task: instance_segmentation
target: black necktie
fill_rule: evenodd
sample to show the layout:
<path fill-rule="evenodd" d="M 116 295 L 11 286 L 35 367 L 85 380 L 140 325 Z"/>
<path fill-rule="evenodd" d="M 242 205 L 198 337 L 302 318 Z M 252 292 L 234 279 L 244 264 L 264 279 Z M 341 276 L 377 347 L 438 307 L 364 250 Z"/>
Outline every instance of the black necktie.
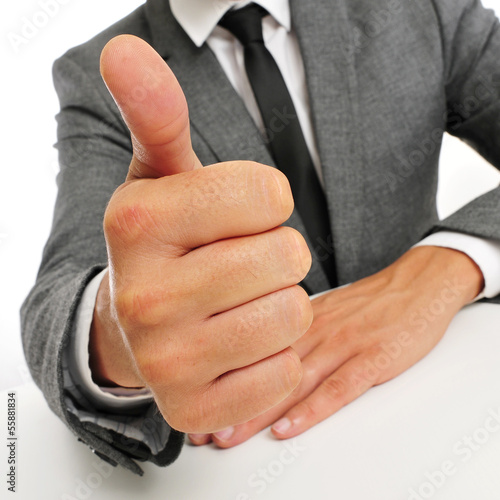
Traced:
<path fill-rule="evenodd" d="M 303 220 L 315 254 L 322 266 L 332 287 L 336 286 L 337 282 L 334 257 L 326 199 L 308 150 L 292 100 L 280 71 L 274 59 L 264 44 L 262 29 L 262 18 L 269 14 L 266 10 L 254 3 L 243 8 L 230 11 L 224 15 L 219 24 L 228 30 L 240 41 L 244 48 L 245 68 L 265 126 L 270 150 L 278 168 L 288 177 L 298 212 Z"/>

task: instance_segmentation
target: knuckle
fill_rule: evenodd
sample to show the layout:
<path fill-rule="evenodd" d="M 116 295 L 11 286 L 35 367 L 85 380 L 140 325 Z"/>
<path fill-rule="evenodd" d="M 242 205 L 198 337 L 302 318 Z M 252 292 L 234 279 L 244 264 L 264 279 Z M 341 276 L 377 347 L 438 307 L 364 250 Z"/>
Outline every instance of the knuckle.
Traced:
<path fill-rule="evenodd" d="M 288 348 L 281 352 L 281 360 L 284 377 L 281 382 L 286 389 L 288 393 L 296 388 L 302 379 L 303 375 L 303 370 L 301 361 L 295 350 Z"/>
<path fill-rule="evenodd" d="M 270 227 L 278 226 L 289 218 L 293 210 L 294 204 L 290 186 L 287 177 L 277 169 L 269 166 L 254 162 L 248 161 L 241 165 L 245 170 L 245 175 L 239 178 L 245 179 L 245 191 L 253 195 L 248 199 L 253 201 L 251 209 L 258 209 L 262 215 L 267 217 Z"/>
<path fill-rule="evenodd" d="M 285 348 L 302 336 L 309 327 L 312 321 L 312 307 L 306 292 L 300 287 L 294 286 L 277 291 L 254 302 L 243 312 L 236 317 L 234 325 L 234 334 L 229 335 L 224 342 L 224 347 L 228 353 L 238 355 L 242 344 L 248 343 L 252 352 L 256 353 L 265 347 L 275 352 Z M 262 338 L 262 342 L 254 343 L 255 338 Z"/>
<path fill-rule="evenodd" d="M 164 301 L 157 290 L 153 289 L 139 289 L 131 287 L 116 294 L 114 301 L 115 310 L 122 326 L 126 330 L 136 327 L 154 327 L 160 324 L 164 316 L 164 312 L 161 306 Z"/>
<path fill-rule="evenodd" d="M 170 356 L 168 359 L 153 359 L 145 352 L 137 362 L 138 368 L 143 379 L 153 388 L 167 388 L 170 390 L 183 387 L 181 382 L 183 370 Z"/>
<path fill-rule="evenodd" d="M 240 345 L 240 342 L 249 339 L 254 336 L 255 332 L 261 330 L 266 323 L 266 320 L 272 319 L 272 316 L 268 313 L 272 312 L 271 309 L 267 303 L 263 303 L 262 305 L 260 304 L 255 308 L 245 314 L 238 315 L 234 326 L 235 334 L 228 337 L 225 341 L 225 346 L 229 352 L 236 352 Z"/>
<path fill-rule="evenodd" d="M 302 333 L 308 330 L 312 323 L 313 319 L 313 311 L 311 302 L 309 297 L 307 293 L 301 286 L 296 286 L 290 289 L 294 295 L 295 303 L 294 302 L 297 320 L 297 330 Z"/>
<path fill-rule="evenodd" d="M 349 317 L 349 323 L 339 325 L 338 322 L 334 334 L 337 343 L 351 346 L 353 350 L 357 351 L 366 345 L 366 338 L 363 332 L 365 331 L 361 322 L 354 318 Z"/>
<path fill-rule="evenodd" d="M 312 260 L 311 254 L 307 245 L 302 235 L 295 229 L 288 227 L 280 227 L 280 244 L 281 254 L 286 271 L 286 279 L 290 282 L 296 283 L 302 280 L 307 274 L 311 266 Z"/>
<path fill-rule="evenodd" d="M 287 178 L 282 172 L 275 168 L 269 167 L 265 168 L 266 175 L 263 176 L 264 192 L 269 208 L 282 223 L 289 218 L 294 208 L 294 202 L 289 182 Z"/>
<path fill-rule="evenodd" d="M 320 375 L 319 374 L 319 369 L 317 365 L 306 364 L 305 366 L 304 364 L 304 372 L 303 376 L 305 380 L 319 380 Z"/>
<path fill-rule="evenodd" d="M 273 330 L 280 336 L 284 333 L 286 338 L 294 340 L 303 335 L 311 325 L 313 318 L 313 314 L 311 302 L 307 294 L 303 288 L 299 286 L 293 286 L 278 291 L 271 295 L 269 299 L 269 304 L 266 309 L 267 314 L 263 316 L 258 326 L 261 328 L 267 324 L 271 325 Z"/>
<path fill-rule="evenodd" d="M 321 388 L 323 393 L 327 400 L 334 402 L 343 406 L 347 401 L 349 391 L 349 387 L 347 381 L 340 377 L 334 377 L 332 376 L 323 381 Z"/>
<path fill-rule="evenodd" d="M 139 198 L 127 195 L 128 190 L 122 190 L 113 196 L 105 211 L 103 224 L 105 236 L 111 240 L 125 241 L 128 243 L 138 242 L 146 234 L 151 232 L 151 227 L 157 226 L 152 213 L 148 208 L 145 202 Z"/>
<path fill-rule="evenodd" d="M 193 370 L 192 364 L 182 355 L 174 342 L 167 340 L 160 345 L 145 341 L 138 345 L 134 345 L 134 355 L 136 364 L 142 378 L 146 381 L 149 386 L 170 394 L 172 401 L 174 394 L 181 394 L 185 395 L 189 394 L 190 387 L 194 385 L 191 374 Z"/>

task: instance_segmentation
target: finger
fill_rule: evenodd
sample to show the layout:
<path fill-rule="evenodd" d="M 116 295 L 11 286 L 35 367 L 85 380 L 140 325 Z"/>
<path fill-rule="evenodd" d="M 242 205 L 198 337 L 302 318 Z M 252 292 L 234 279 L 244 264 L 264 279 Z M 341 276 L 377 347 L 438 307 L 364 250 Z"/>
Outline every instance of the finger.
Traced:
<path fill-rule="evenodd" d="M 385 382 L 400 373 L 404 368 L 399 360 L 388 364 L 386 355 L 383 350 L 375 349 L 352 358 L 345 362 L 340 361 L 341 357 L 336 357 L 334 350 L 329 350 L 330 355 L 325 357 L 325 347 L 321 345 L 302 361 L 303 375 L 300 384 L 286 400 L 265 414 L 234 428 L 230 434 L 225 432 L 211 436 L 214 443 L 221 447 L 226 448 L 242 443 L 267 426 L 273 424 L 272 431 L 277 438 L 287 438 L 299 434 L 331 415 L 375 385 Z M 310 418 L 307 425 L 301 423 L 311 411 L 315 413 L 315 418 Z M 298 426 L 294 424 L 298 419 Z"/>
<path fill-rule="evenodd" d="M 151 328 L 141 325 L 135 328 L 136 334 L 129 339 L 129 345 L 137 359 L 147 359 L 147 370 L 150 375 L 156 373 L 156 378 L 160 380 L 164 377 L 170 384 L 180 379 L 191 386 L 207 385 L 224 374 L 258 362 L 284 350 L 307 329 L 312 319 L 310 306 L 306 292 L 299 286 L 293 286 L 265 296 L 224 313 L 205 320 L 189 317 L 190 326 L 183 328 L 174 324 L 166 326 L 164 322 L 154 319 L 160 326 Z M 174 349 L 190 354 L 184 358 L 172 360 L 167 369 L 164 361 Z M 181 339 L 166 335 L 164 331 L 174 331 L 182 328 L 183 334 Z M 142 341 L 146 334 L 150 342 L 146 346 Z M 130 325 L 126 320 L 121 321 L 128 329 Z M 151 321 L 152 314 L 146 314 L 147 321 Z"/>
<path fill-rule="evenodd" d="M 166 328 L 184 328 L 189 324 L 195 324 L 212 316 L 229 310 L 265 295 L 296 284 L 307 275 L 311 260 L 307 246 L 301 235 L 292 228 L 281 227 L 250 237 L 242 237 L 219 241 L 191 252 L 175 260 L 148 257 L 148 276 L 171 276 L 168 288 L 162 282 L 140 281 L 133 267 L 136 263 L 140 264 L 141 255 L 131 254 L 127 261 L 118 261 L 115 266 L 118 271 L 114 279 L 114 285 L 117 292 L 116 307 L 120 314 L 123 329 L 138 331 L 150 331 L 161 326 L 159 333 L 160 338 Z M 309 318 L 311 304 L 307 304 Z"/>
<path fill-rule="evenodd" d="M 294 395 L 298 388 L 296 388 L 294 392 L 283 401 L 269 410 L 245 423 L 227 428 L 210 435 L 194 436 L 195 444 L 206 444 L 206 442 L 212 442 L 217 446 L 221 448 L 228 448 L 236 446 L 244 442 L 252 437 L 256 434 L 280 419 L 285 413 L 289 409 L 296 403 Z"/>
<path fill-rule="evenodd" d="M 209 340 L 203 344 L 203 351 L 198 354 L 200 361 L 198 370 L 206 373 L 209 381 L 226 372 L 252 364 L 281 351 L 285 349 L 306 331 L 312 320 L 312 313 L 306 292 L 300 286 L 293 286 L 265 296 L 215 316 L 204 322 L 203 327 Z M 193 337 L 190 345 L 196 345 L 195 339 L 200 334 L 196 332 Z M 217 357 L 217 364 L 213 365 L 211 360 Z"/>
<path fill-rule="evenodd" d="M 231 425 L 245 422 L 268 410 L 286 398 L 299 383 L 302 375 L 300 360 L 292 349 L 288 348 L 276 354 L 251 365 L 226 373 L 214 381 L 196 397 L 193 406 L 187 405 L 184 412 L 175 411 L 171 414 L 168 407 L 164 407 L 161 388 L 152 391 L 162 413 L 171 427 L 183 432 L 195 434 L 204 434 L 216 432 L 226 428 Z M 214 415 L 211 419 L 207 421 L 207 415 Z M 174 409 L 178 410 L 177 404 Z"/>
<path fill-rule="evenodd" d="M 294 349 L 298 353 L 302 360 L 304 371 L 308 375 L 308 379 L 323 380 L 351 358 L 352 358 L 360 352 L 356 345 L 350 345 L 348 341 L 334 339 L 329 341 L 324 341 L 307 350 L 307 354 L 302 356 L 296 346 L 301 343 L 302 338 L 292 345 Z"/>
<path fill-rule="evenodd" d="M 327 297 L 338 297 L 337 290 L 328 292 L 328 293 L 318 298 L 311 300 L 311 304 L 313 309 L 314 321 L 307 334 L 300 338 L 293 346 L 294 349 L 302 360 L 307 358 L 325 338 L 329 338 L 331 343 L 337 341 L 330 351 L 336 354 L 343 350 L 346 344 L 351 344 L 351 342 L 347 342 L 335 340 L 339 335 L 341 323 L 338 318 L 330 314 L 342 308 L 342 303 L 341 299 L 336 299 L 325 314 L 323 303 Z"/>
<path fill-rule="evenodd" d="M 290 438 L 302 433 L 335 413 L 343 407 L 357 398 L 378 382 L 372 377 L 368 375 L 367 368 L 370 355 L 358 355 L 348 361 L 320 384 L 309 396 L 302 400 L 287 412 L 281 419 L 274 423 L 271 429 L 276 438 Z"/>
<path fill-rule="evenodd" d="M 194 171 L 159 179 L 151 179 L 127 184 L 127 188 L 116 191 L 112 203 L 108 206 L 104 220 L 107 238 L 115 238 L 118 245 L 146 249 L 149 257 L 155 249 L 162 260 L 172 251 L 175 257 L 190 250 L 221 239 L 260 233 L 278 226 L 288 219 L 293 209 L 293 199 L 288 181 L 284 175 L 276 169 L 252 162 L 232 162 L 219 164 Z"/>
<path fill-rule="evenodd" d="M 174 75 L 158 53 L 144 41 L 132 35 L 121 35 L 112 39 L 104 48 L 101 55 L 101 74 L 123 117 L 131 132 L 134 154 L 129 170 L 129 179 L 150 177 L 154 178 L 191 170 L 201 166 L 191 146 L 187 103 L 183 93 Z"/>
<path fill-rule="evenodd" d="M 212 440 L 211 434 L 188 434 L 188 437 L 191 443 L 192 444 L 198 446 L 209 444 Z"/>
<path fill-rule="evenodd" d="M 247 440 L 258 432 L 272 424 L 276 423 L 289 410 L 309 396 L 331 372 L 325 365 L 325 357 L 323 356 L 319 366 L 307 363 L 307 359 L 302 362 L 303 375 L 299 386 L 281 403 L 267 412 L 249 421 L 230 429 L 230 433 L 226 428 L 222 433 L 217 433 L 211 436 L 211 440 L 218 446 L 222 448 L 227 448 L 235 446 Z"/>
<path fill-rule="evenodd" d="M 224 430 L 224 432 L 215 434 L 211 438 L 216 445 L 223 448 L 228 448 L 239 444 L 245 441 L 266 427 L 278 421 L 289 410 L 309 396 L 321 383 L 323 380 L 333 372 L 329 363 L 329 357 L 325 356 L 323 350 L 323 356 L 311 362 L 308 358 L 302 359 L 302 367 L 303 373 L 301 381 L 298 387 L 281 403 L 267 412 L 245 423 L 230 429 L 230 433 Z M 297 341 L 293 346 L 298 345 Z"/>
<path fill-rule="evenodd" d="M 295 388 L 300 382 L 302 371 L 300 361 L 292 349 L 288 348 L 283 351 L 256 363 L 228 373 L 218 379 L 206 396 L 220 401 L 221 399 L 218 393 L 225 394 L 226 398 L 225 404 L 233 418 L 226 422 L 220 422 L 218 427 L 211 431 L 216 431 L 226 428 L 229 424 L 245 422 L 268 410 L 285 399 Z"/>
<path fill-rule="evenodd" d="M 283 288 L 292 286 L 301 281 L 309 271 L 311 259 L 307 245 L 299 232 L 284 226 L 253 236 L 219 241 L 213 244 L 196 249 L 183 257 L 187 268 L 194 268 L 199 270 L 196 276 L 192 277 L 190 296 L 182 298 L 187 303 L 192 302 L 191 309 L 196 310 L 205 317 L 226 311 L 245 303 Z M 205 293 L 209 287 L 210 294 Z"/>

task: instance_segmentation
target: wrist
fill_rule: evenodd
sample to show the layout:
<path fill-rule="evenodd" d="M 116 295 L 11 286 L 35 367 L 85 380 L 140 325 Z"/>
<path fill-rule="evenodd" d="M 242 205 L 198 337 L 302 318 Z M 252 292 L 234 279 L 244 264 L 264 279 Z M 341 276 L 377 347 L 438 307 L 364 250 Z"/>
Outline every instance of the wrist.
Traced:
<path fill-rule="evenodd" d="M 404 269 L 413 273 L 413 280 L 425 280 L 429 285 L 442 290 L 452 287 L 460 308 L 473 301 L 484 288 L 484 278 L 481 270 L 474 260 L 461 251 L 444 247 L 430 246 L 421 246 L 410 249 L 399 261 L 409 265 Z"/>

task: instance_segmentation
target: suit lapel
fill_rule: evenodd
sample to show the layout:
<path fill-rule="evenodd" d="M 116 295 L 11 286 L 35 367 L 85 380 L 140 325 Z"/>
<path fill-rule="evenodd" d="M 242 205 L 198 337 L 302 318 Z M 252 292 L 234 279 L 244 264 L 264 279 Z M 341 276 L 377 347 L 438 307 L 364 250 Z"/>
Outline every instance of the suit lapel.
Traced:
<path fill-rule="evenodd" d="M 200 49 L 195 45 L 174 19 L 166 1 L 149 0 L 147 4 L 147 14 L 151 27 L 153 43 L 156 49 L 168 63 L 178 80 L 185 94 L 189 107 L 191 125 L 210 147 L 218 161 L 239 160 L 250 160 L 269 165 L 275 166 L 257 128 L 242 101 L 227 78 L 214 55 L 205 43 Z M 319 262 L 315 260 L 305 281 L 311 291 L 317 292 L 328 288 L 328 282 Z M 295 211 L 285 224 L 296 229 L 307 238 L 303 222 Z"/>
<path fill-rule="evenodd" d="M 358 115 L 356 94 L 357 84 L 353 61 L 346 49 L 349 45 L 349 20 L 344 1 L 310 0 L 291 0 L 292 17 L 303 57 L 315 132 L 322 164 L 322 168 L 329 209 L 340 285 L 357 278 L 354 270 L 362 257 L 363 223 L 363 163 L 361 155 L 362 149 L 356 119 Z"/>

